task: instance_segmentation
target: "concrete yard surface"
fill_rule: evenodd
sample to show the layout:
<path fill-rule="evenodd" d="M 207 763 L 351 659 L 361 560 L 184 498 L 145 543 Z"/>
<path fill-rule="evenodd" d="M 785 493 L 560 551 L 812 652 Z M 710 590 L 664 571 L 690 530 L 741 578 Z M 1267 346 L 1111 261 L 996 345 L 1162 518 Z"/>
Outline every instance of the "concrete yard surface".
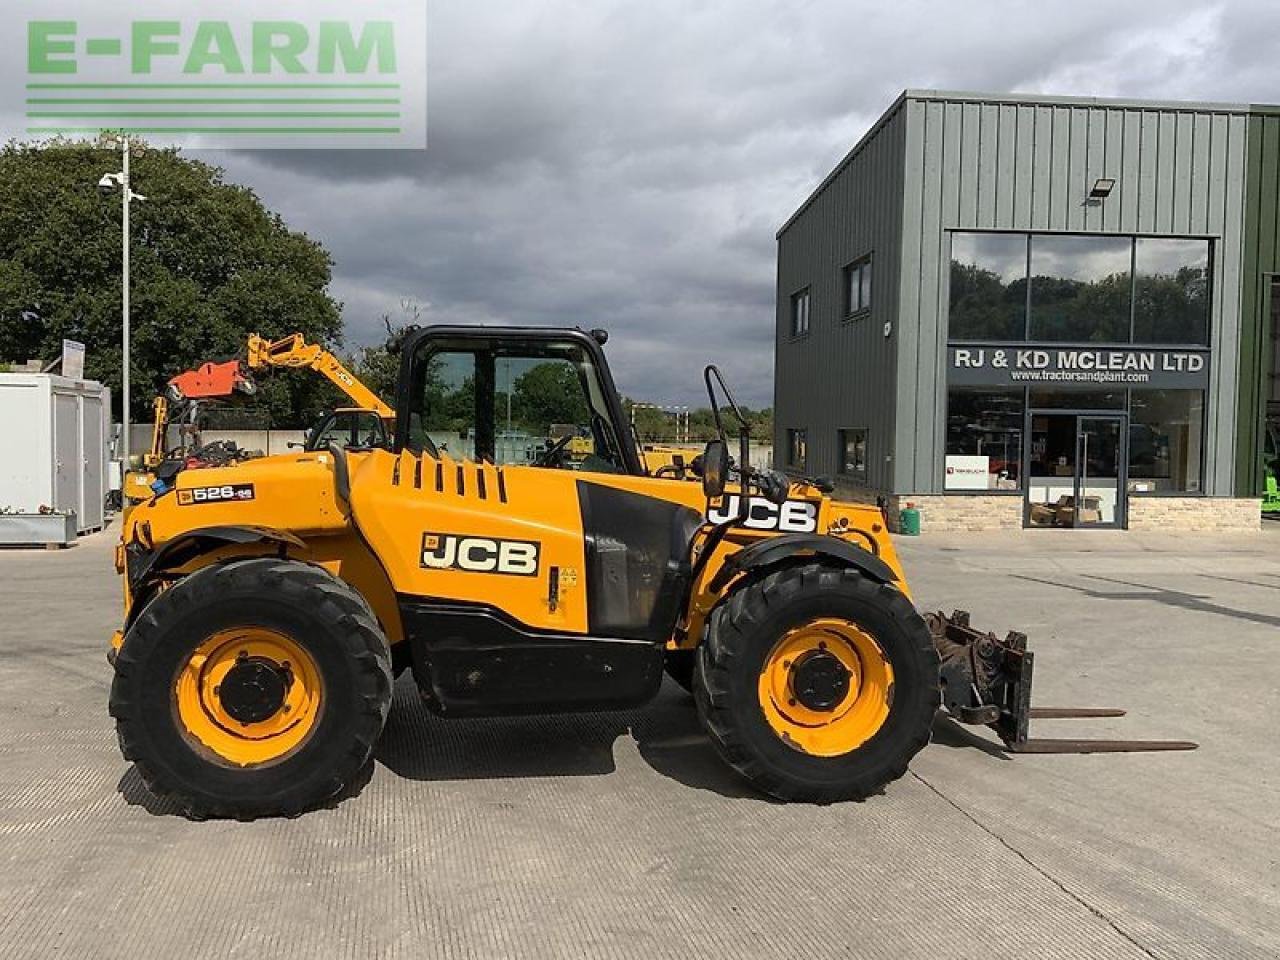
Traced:
<path fill-rule="evenodd" d="M 821 807 L 773 803 L 754 794 L 721 764 L 700 732 L 691 699 L 669 684 L 655 703 L 630 713 L 447 722 L 429 715 L 404 677 L 368 779 L 331 806 L 288 820 L 192 822 L 151 796 L 119 753 L 106 704 L 111 675 L 104 653 L 119 616 L 119 585 L 110 564 L 117 527 L 63 552 L 0 551 L 6 608 L 0 628 L 0 957 L 444 957 L 1273 958 L 1280 955 L 1280 761 L 1275 732 L 1280 703 L 1280 523 L 1262 533 L 1233 540 L 1069 531 L 932 536 L 899 542 L 920 609 L 964 607 L 983 628 L 1025 630 L 1037 655 L 1036 699 L 1041 705 L 1128 707 L 1125 719 L 1039 722 L 1039 735 L 1194 739 L 1203 746 L 1190 753 L 1009 757 L 986 736 L 939 718 L 934 738 L 904 778 L 865 802 Z"/>

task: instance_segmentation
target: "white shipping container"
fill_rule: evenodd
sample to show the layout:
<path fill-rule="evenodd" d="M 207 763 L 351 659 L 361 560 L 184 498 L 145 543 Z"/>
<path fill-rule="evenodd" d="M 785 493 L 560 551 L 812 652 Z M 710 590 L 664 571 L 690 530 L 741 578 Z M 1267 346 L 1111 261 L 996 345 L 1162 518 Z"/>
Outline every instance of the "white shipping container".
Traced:
<path fill-rule="evenodd" d="M 42 506 L 76 514 L 76 530 L 81 533 L 101 528 L 104 523 L 104 501 L 107 490 L 108 433 L 110 424 L 109 390 L 98 382 L 70 379 L 49 374 L 0 373 L 0 426 L 3 432 L 3 453 L 0 457 L 0 508 L 22 513 L 37 513 Z"/>

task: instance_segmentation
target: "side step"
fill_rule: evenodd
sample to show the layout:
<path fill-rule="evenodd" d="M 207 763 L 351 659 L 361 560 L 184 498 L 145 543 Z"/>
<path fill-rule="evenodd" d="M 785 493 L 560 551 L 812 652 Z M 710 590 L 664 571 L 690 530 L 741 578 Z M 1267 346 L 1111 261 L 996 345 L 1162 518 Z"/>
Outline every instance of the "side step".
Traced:
<path fill-rule="evenodd" d="M 1027 636 L 1012 630 L 1004 640 L 971 628 L 967 611 L 954 611 L 950 618 L 939 612 L 924 615 L 941 661 L 940 678 L 944 705 L 952 716 L 962 723 L 987 725 L 999 735 L 1009 753 L 1101 753 L 1185 750 L 1197 749 L 1198 744 L 1189 741 L 1147 740 L 1060 739 L 1030 738 L 1028 729 L 1031 719 L 1075 719 L 1125 716 L 1125 710 L 1109 708 L 1032 708 L 1031 699 L 1034 654 L 1026 649 Z"/>

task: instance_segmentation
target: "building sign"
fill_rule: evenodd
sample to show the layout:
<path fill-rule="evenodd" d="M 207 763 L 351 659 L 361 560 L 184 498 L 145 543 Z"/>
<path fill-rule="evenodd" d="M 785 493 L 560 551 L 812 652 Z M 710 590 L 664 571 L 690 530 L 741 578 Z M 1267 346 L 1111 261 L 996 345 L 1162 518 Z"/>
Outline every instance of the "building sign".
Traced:
<path fill-rule="evenodd" d="M 945 459 L 945 487 L 949 490 L 985 490 L 991 488 L 990 457 L 980 455 L 954 455 L 948 454 Z"/>
<path fill-rule="evenodd" d="M 993 386 L 1099 384 L 1121 387 L 1171 389 L 1205 389 L 1208 384 L 1209 350 L 1055 345 L 996 344 L 992 345 L 949 345 L 948 350 L 948 382 L 953 385 Z"/>
<path fill-rule="evenodd" d="M 62 376 L 73 379 L 84 379 L 85 345 L 77 340 L 62 339 L 62 357 L 60 369 Z"/>

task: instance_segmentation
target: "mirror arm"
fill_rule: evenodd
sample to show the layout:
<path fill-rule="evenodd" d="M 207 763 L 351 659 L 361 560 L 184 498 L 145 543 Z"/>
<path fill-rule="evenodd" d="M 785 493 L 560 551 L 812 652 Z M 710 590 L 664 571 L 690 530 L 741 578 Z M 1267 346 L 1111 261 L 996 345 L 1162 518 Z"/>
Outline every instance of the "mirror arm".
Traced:
<path fill-rule="evenodd" d="M 740 521 L 745 521 L 749 515 L 749 507 L 751 468 L 749 458 L 749 447 L 750 433 L 749 428 L 744 422 L 740 429 L 739 443 L 740 451 L 739 469 L 740 483 L 740 490 L 738 516 Z"/>

